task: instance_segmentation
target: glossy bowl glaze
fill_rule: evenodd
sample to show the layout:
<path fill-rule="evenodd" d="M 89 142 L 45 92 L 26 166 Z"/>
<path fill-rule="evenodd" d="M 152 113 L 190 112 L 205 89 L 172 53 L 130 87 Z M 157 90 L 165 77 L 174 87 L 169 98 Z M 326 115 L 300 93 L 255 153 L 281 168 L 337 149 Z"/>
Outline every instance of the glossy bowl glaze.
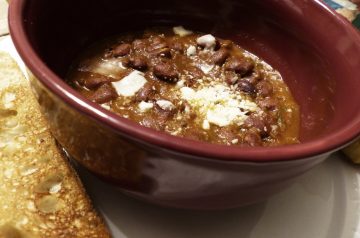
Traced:
<path fill-rule="evenodd" d="M 39 0 L 11 0 L 9 15 L 10 32 L 17 50 L 33 75 L 31 82 L 53 134 L 58 141 L 75 160 L 100 177 L 116 184 L 127 194 L 160 205 L 182 208 L 203 209 L 219 209 L 235 207 L 261 201 L 288 186 L 294 178 L 322 161 L 330 154 L 358 137 L 360 130 L 360 80 L 358 72 L 360 68 L 360 36 L 351 25 L 319 1 L 255 0 L 210 0 L 206 1 L 176 0 L 171 2 L 163 0 L 144 1 L 98 0 L 57 1 Z M 220 37 L 232 39 L 248 50 L 263 58 L 282 74 L 301 108 L 301 144 L 268 148 L 245 148 L 216 145 L 179 138 L 146 128 L 118 116 L 83 98 L 63 81 L 70 65 L 79 53 L 95 41 L 112 35 L 156 25 L 183 25 L 187 28 L 208 32 Z"/>

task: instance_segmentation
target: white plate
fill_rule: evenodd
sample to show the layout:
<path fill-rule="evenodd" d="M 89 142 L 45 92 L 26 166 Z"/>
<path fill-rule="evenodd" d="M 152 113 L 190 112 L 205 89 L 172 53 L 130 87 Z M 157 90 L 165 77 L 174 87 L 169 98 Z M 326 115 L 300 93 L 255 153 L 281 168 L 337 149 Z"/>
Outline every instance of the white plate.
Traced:
<path fill-rule="evenodd" d="M 340 152 L 332 156 L 328 160 L 302 176 L 287 190 L 271 198 L 267 202 L 233 210 L 210 212 L 202 212 L 168 209 L 146 204 L 124 196 L 113 187 L 100 181 L 83 170 L 79 170 L 80 175 L 94 203 L 104 216 L 115 238 L 186 238 L 190 237 L 203 238 L 346 238 L 359 238 L 358 228 L 360 209 L 359 205 L 360 197 L 359 189 L 360 184 L 358 168 L 349 164 L 342 159 Z"/>
<path fill-rule="evenodd" d="M 5 35 L 9 33 L 7 18 L 8 14 L 7 13 L 8 9 L 8 5 L 7 1 L 3 0 L 0 0 L 0 35 Z"/>
<path fill-rule="evenodd" d="M 328 160 L 297 179 L 291 187 L 263 203 L 233 210 L 212 212 L 201 212 L 178 210 L 162 208 L 140 202 L 124 196 L 113 187 L 104 183 L 91 175 L 83 169 L 78 169 L 79 174 L 83 181 L 95 205 L 104 216 L 111 230 L 114 237 L 119 238 L 254 238 L 360 238 L 360 225 L 359 221 L 360 215 L 360 171 L 358 167 L 349 164 L 344 161 L 341 153 L 332 155 Z M 9 37 L 3 37 L 0 43 L 0 50 L 9 51 L 24 71 L 24 64 L 19 57 Z"/>

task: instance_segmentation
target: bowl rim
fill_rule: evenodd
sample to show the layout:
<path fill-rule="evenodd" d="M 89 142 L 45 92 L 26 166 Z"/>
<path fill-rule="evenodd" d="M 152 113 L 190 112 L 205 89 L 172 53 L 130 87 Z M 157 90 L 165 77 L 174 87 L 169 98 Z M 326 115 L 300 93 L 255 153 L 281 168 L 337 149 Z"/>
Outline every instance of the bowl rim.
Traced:
<path fill-rule="evenodd" d="M 298 144 L 273 147 L 249 147 L 218 145 L 205 142 L 195 141 L 174 136 L 145 127 L 119 116 L 84 98 L 68 85 L 59 77 L 49 69 L 36 53 L 32 47 L 24 29 L 24 22 L 22 18 L 22 13 L 27 0 L 11 0 L 9 7 L 9 28 L 11 37 L 18 52 L 25 64 L 41 83 L 49 90 L 67 104 L 79 112 L 84 114 L 121 134 L 126 137 L 138 142 L 157 147 L 172 152 L 219 160 L 257 162 L 263 162 L 286 161 L 307 158 L 323 154 L 332 152 L 343 147 L 358 137 L 360 132 L 360 116 L 356 118 L 343 127 L 326 137 L 321 137 L 311 141 Z M 357 40 L 356 44 L 360 47 L 360 33 L 349 22 L 324 3 L 318 0 L 307 1 L 307 4 L 311 4 L 315 11 L 328 17 L 336 20 L 338 27 L 343 27 Z"/>

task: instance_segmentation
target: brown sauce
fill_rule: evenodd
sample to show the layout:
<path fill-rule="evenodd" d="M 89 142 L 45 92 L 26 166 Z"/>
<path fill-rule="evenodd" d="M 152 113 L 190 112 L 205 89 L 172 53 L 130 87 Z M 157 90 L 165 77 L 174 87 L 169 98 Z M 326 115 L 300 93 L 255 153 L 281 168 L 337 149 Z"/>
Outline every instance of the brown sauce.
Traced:
<path fill-rule="evenodd" d="M 265 62 L 243 49 L 232 41 L 216 38 L 209 34 L 194 33 L 181 28 L 155 28 L 140 32 L 125 34 L 99 43 L 84 52 L 69 73 L 68 82 L 85 97 L 122 116 L 145 126 L 177 136 L 213 143 L 232 145 L 271 146 L 298 143 L 299 119 L 299 108 L 279 73 Z"/>

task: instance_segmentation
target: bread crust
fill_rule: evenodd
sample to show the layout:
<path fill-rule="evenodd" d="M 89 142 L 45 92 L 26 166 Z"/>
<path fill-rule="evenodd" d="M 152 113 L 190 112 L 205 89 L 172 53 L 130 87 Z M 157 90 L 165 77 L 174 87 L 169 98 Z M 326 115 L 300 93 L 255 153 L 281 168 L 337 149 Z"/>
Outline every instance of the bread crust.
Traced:
<path fill-rule="evenodd" d="M 68 238 L 75 237 L 96 237 L 100 238 L 111 237 L 103 220 L 94 209 L 79 179 L 67 160 L 61 153 L 50 133 L 47 123 L 41 114 L 37 103 L 26 80 L 14 60 L 6 52 L 0 52 L 0 237 L 64 237 Z"/>

